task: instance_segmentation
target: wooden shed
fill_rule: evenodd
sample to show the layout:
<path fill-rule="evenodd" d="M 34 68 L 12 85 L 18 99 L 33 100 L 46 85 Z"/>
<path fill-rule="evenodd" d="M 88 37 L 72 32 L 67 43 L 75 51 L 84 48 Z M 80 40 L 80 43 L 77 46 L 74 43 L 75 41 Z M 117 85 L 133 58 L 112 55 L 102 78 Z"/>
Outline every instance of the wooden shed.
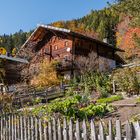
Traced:
<path fill-rule="evenodd" d="M 24 67 L 27 63 L 28 65 L 28 61 L 24 59 L 12 57 L 9 57 L 5 55 L 0 55 L 0 62 L 1 60 L 0 67 L 2 71 L 2 68 L 5 74 L 4 79 L 5 83 L 9 85 L 12 84 L 18 83 L 20 80 L 20 74 L 21 66 L 22 68 L 24 64 Z"/>

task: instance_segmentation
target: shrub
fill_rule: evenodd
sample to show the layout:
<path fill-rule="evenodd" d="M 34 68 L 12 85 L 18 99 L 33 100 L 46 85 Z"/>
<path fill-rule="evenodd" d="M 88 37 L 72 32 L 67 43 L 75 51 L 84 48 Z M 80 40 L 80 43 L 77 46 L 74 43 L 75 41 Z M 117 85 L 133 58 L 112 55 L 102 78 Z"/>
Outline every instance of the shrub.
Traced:
<path fill-rule="evenodd" d="M 115 81 L 117 85 L 120 90 L 125 92 L 129 95 L 134 94 L 139 94 L 140 92 L 140 78 L 139 80 L 137 72 L 140 71 L 140 69 L 138 68 L 122 68 L 124 69 L 119 69 L 115 71 L 114 70 L 113 76 L 112 76 Z"/>
<path fill-rule="evenodd" d="M 86 94 L 87 95 L 91 95 L 93 90 L 94 91 L 96 91 L 94 92 L 99 93 L 99 96 L 102 97 L 107 97 L 111 92 L 111 81 L 108 75 L 106 74 L 105 74 L 98 72 L 89 72 L 87 73 L 83 75 L 82 75 L 80 84 L 81 86 L 81 88 L 82 92 Z"/>
<path fill-rule="evenodd" d="M 40 63 L 39 70 L 38 74 L 34 76 L 32 80 L 31 81 L 31 85 L 38 88 L 48 87 L 51 86 L 58 85 L 60 82 L 57 76 L 57 73 L 55 69 L 54 64 L 53 62 L 49 62 L 46 60 L 47 61 L 42 61 L 44 62 Z"/>
<path fill-rule="evenodd" d="M 12 112 L 13 108 L 12 107 L 13 100 L 13 96 L 9 94 L 5 93 L 4 94 L 0 94 L 0 112 L 3 113 L 7 113 Z"/>

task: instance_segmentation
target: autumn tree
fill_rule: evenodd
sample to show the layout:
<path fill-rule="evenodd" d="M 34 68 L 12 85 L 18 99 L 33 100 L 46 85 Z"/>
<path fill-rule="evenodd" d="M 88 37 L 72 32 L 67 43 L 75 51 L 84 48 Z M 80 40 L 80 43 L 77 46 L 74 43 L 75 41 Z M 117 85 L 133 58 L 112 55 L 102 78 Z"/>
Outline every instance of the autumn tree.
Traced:
<path fill-rule="evenodd" d="M 57 73 L 53 64 L 55 63 L 53 62 L 49 62 L 48 60 L 44 60 L 43 62 L 39 64 L 39 68 L 37 74 L 33 76 L 32 80 L 31 81 L 31 85 L 37 88 L 41 88 L 48 87 L 56 85 L 58 85 L 60 81 L 59 80 L 57 76 Z"/>

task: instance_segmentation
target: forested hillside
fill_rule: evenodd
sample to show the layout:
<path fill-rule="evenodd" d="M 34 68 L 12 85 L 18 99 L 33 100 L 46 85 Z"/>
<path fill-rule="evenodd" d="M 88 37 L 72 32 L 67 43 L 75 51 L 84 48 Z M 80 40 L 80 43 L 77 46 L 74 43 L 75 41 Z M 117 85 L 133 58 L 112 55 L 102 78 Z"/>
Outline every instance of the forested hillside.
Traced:
<path fill-rule="evenodd" d="M 63 22 L 65 21 L 59 21 L 52 24 L 55 26 L 60 27 L 69 28 L 76 31 L 81 32 L 86 32 L 86 33 L 91 35 L 91 32 L 94 37 L 95 37 L 102 40 L 104 38 L 108 38 L 109 43 L 114 45 L 116 41 L 115 40 L 115 30 L 114 30 L 116 26 L 119 21 L 119 19 L 118 15 L 116 11 L 112 11 L 111 8 L 105 8 L 105 9 L 97 11 L 92 11 L 87 15 L 82 18 L 75 20 L 69 21 Z"/>
<path fill-rule="evenodd" d="M 85 32 L 92 34 L 95 37 L 101 40 L 102 40 L 107 37 L 109 43 L 126 51 L 124 52 L 126 53 L 119 54 L 128 62 L 136 61 L 140 59 L 140 1 L 138 0 L 118 0 L 116 3 L 111 5 L 107 8 L 97 11 L 91 11 L 91 13 L 79 19 L 70 21 L 59 21 L 52 24 L 53 25 L 59 27 L 69 28 L 76 31 Z"/>
<path fill-rule="evenodd" d="M 16 48 L 18 50 L 21 46 L 26 40 L 30 35 L 32 31 L 26 32 L 21 31 L 23 30 L 19 30 L 19 31 L 13 34 L 8 35 L 4 34 L 5 35 L 0 35 L 0 47 L 2 47 L 6 48 L 7 52 L 10 52 L 14 49 L 12 48 Z"/>
<path fill-rule="evenodd" d="M 66 28 L 83 33 L 85 33 L 89 35 L 99 39 L 102 40 L 107 37 L 109 43 L 115 46 L 113 47 L 118 47 L 125 50 L 126 52 L 122 54 L 123 58 L 129 62 L 139 58 L 140 56 L 140 38 L 139 40 L 140 34 L 140 1 L 138 0 L 118 0 L 115 4 L 109 5 L 108 8 L 105 8 L 101 10 L 96 11 L 92 11 L 87 15 L 82 18 L 76 19 L 69 21 L 58 21 L 51 24 L 52 25 L 58 27 Z M 0 36 L 0 46 L 5 47 L 10 51 L 14 47 L 18 48 L 23 44 L 30 34 L 32 32 L 26 33 L 28 32 L 24 32 L 20 31 L 12 35 L 6 35 Z"/>

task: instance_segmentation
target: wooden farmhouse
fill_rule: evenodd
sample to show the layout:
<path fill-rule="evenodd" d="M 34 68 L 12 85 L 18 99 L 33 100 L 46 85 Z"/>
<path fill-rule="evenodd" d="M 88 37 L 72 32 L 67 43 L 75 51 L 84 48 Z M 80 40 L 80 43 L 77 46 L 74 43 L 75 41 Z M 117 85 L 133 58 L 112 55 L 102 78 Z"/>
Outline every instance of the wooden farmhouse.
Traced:
<path fill-rule="evenodd" d="M 124 62 L 116 53 L 118 51 L 123 51 L 107 43 L 98 40 L 89 36 L 85 35 L 66 29 L 54 27 L 46 25 L 39 25 L 36 29 L 28 39 L 23 45 L 17 55 L 18 57 L 26 59 L 30 62 L 28 66 L 29 71 L 28 72 L 28 73 L 32 72 L 31 73 L 35 72 L 37 68 L 37 64 L 41 62 L 42 60 L 47 59 L 50 61 L 55 60 L 62 62 L 62 64 L 60 68 L 61 74 L 67 77 L 69 77 L 77 73 L 78 69 L 76 68 L 75 63 L 79 61 L 80 62 L 79 58 L 84 57 L 88 57 L 91 52 L 94 52 L 95 58 L 96 56 L 96 61 L 98 64 L 98 69 L 102 71 L 106 68 L 109 70 L 116 68 L 116 65 L 121 64 L 125 63 Z M 90 61 L 95 61 L 95 59 L 94 59 Z"/>

